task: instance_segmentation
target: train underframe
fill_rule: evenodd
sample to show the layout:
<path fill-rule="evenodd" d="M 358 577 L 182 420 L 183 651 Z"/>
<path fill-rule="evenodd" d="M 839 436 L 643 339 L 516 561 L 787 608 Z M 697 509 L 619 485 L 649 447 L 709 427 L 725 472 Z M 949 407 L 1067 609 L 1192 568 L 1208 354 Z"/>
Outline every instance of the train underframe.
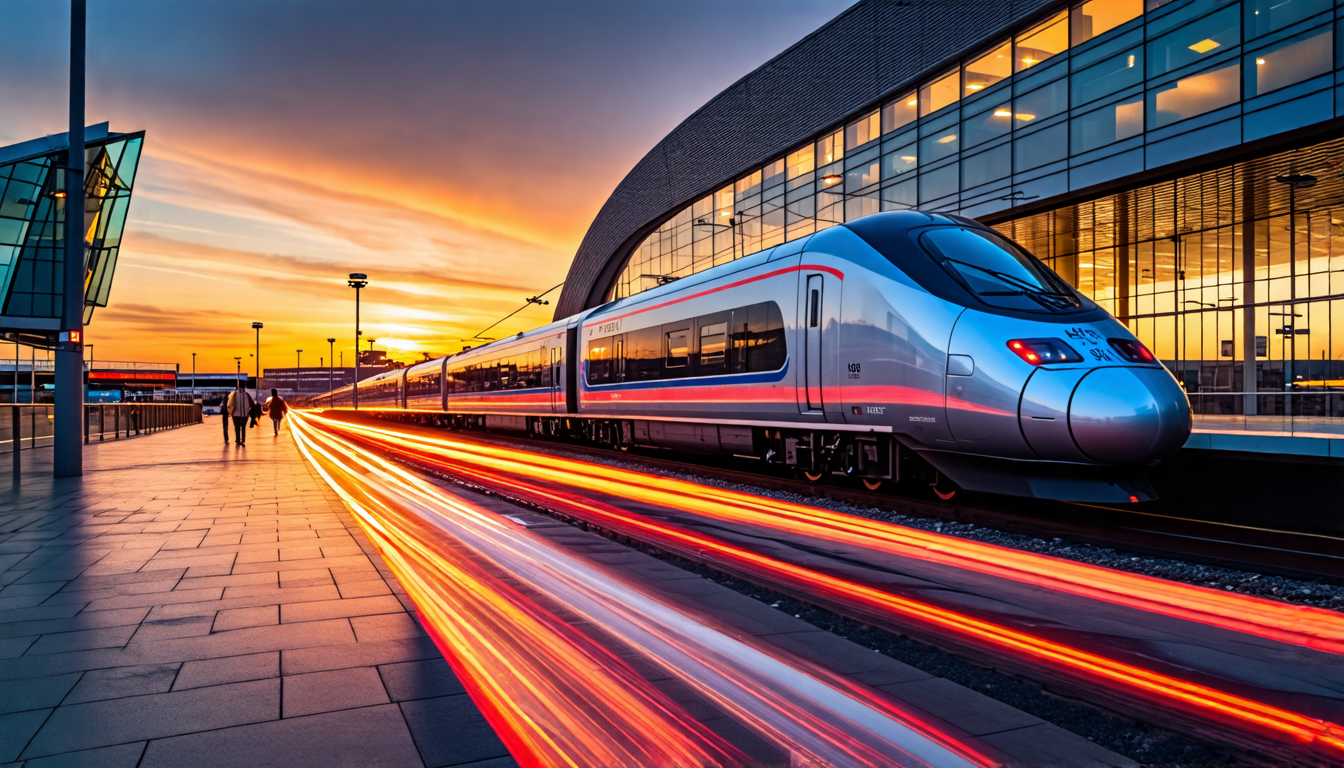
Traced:
<path fill-rule="evenodd" d="M 788 472 L 816 483 L 828 475 L 859 479 L 872 491 L 885 483 L 898 483 L 904 486 L 930 487 L 939 498 L 950 499 L 958 487 L 914 450 L 888 434 L 842 431 L 797 427 L 793 428 L 715 425 L 690 422 L 588 418 L 569 416 L 552 417 L 376 411 L 366 413 L 374 418 L 458 430 L 523 433 L 533 437 L 626 450 L 633 447 L 680 451 L 758 460 L 774 471 Z"/>

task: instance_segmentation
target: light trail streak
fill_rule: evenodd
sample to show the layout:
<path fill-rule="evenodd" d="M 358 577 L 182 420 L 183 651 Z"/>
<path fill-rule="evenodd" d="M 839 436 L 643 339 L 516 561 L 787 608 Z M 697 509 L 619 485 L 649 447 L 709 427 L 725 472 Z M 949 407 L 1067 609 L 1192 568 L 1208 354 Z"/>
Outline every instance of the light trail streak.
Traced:
<path fill-rule="evenodd" d="M 715 538 L 583 497 L 580 493 L 601 490 L 621 498 L 647 500 L 677 509 L 700 509 L 699 501 L 743 495 L 651 475 L 636 483 L 632 472 L 547 456 L 529 456 L 520 451 L 465 444 L 318 418 L 322 424 L 361 436 L 409 458 L 441 465 L 493 487 L 504 488 L 527 499 L 683 555 L 779 586 L 781 590 L 840 607 L 842 611 L 888 627 L 893 618 L 913 621 L 979 647 L 992 649 L 1054 670 L 1103 692 L 1130 696 L 1213 728 L 1229 742 L 1262 748 L 1264 737 L 1287 743 L 1331 762 L 1344 762 L 1344 730 L 1339 725 L 1163 674 L 981 619 L 756 553 Z M 760 498 L 762 508 L 817 512 L 823 520 L 840 516 L 821 510 Z M 584 469 L 579 479 L 563 477 L 572 464 Z M 498 472 L 525 474 L 536 483 Z M 718 519 L 737 520 L 730 512 L 720 512 Z M 499 459 L 499 455 L 522 454 L 517 460 Z M 561 490 L 565 485 L 576 487 L 578 494 Z M 1248 729 L 1261 739 L 1246 738 Z"/>
<path fill-rule="evenodd" d="M 431 632 L 517 760 L 535 766 L 698 766 L 742 764 L 747 758 L 694 721 L 604 647 L 585 636 L 474 561 L 479 559 L 605 630 L 788 752 L 796 766 L 991 765 L 995 760 L 959 742 L 872 689 L 750 638 L 740 639 L 655 598 L 612 573 L 465 502 L 404 469 L 328 433 L 317 432 L 300 415 L 292 430 L 302 452 L 355 512 L 430 625 Z"/>
<path fill-rule="evenodd" d="M 1288 604 L 1135 574 L 897 525 L 827 510 L 665 477 L 530 452 L 352 424 L 309 415 L 326 425 L 382 442 L 390 448 L 417 446 L 450 461 L 459 461 L 651 504 L 690 512 L 724 522 L 753 525 L 778 531 L 940 564 L 1251 635 L 1330 653 L 1344 654 L 1344 613 Z"/>

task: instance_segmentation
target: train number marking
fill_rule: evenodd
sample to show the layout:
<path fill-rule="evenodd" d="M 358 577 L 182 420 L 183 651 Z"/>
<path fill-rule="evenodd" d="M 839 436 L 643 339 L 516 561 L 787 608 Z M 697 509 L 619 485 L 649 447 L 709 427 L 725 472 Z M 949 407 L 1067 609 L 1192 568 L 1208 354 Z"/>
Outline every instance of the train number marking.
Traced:
<path fill-rule="evenodd" d="M 865 409 L 866 413 L 872 415 L 883 415 L 885 412 L 885 406 L 866 406 Z"/>
<path fill-rule="evenodd" d="M 1114 356 L 1109 352 L 1100 348 L 1093 348 L 1088 351 L 1096 361 L 1118 362 Z"/>
<path fill-rule="evenodd" d="M 923 423 L 936 423 L 936 418 L 929 416 L 912 416 L 914 415 L 908 417 L 910 422 Z"/>
<path fill-rule="evenodd" d="M 861 372 L 861 363 L 848 363 L 848 379 L 859 379 Z"/>
<path fill-rule="evenodd" d="M 1075 341 L 1086 346 L 1099 346 L 1104 340 L 1103 336 L 1097 331 L 1093 329 L 1084 327 L 1071 327 L 1065 331 L 1066 336 Z"/>

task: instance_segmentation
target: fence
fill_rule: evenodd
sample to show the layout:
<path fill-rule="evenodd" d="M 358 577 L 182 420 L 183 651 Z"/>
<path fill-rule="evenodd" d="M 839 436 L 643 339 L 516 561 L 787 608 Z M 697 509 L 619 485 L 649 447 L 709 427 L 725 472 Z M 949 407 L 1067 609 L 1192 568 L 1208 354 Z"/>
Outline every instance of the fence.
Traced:
<path fill-rule="evenodd" d="M 201 406 L 189 404 L 165 404 L 133 403 L 129 404 L 85 404 L 83 414 L 83 430 L 85 443 L 145 434 L 202 422 Z M 54 421 L 54 405 L 0 405 L 0 452 L 30 449 L 52 445 Z"/>
<path fill-rule="evenodd" d="M 1344 434 L 1344 391 L 1303 391 L 1299 392 L 1209 393 L 1193 393 L 1188 395 L 1195 417 L 1195 428 L 1203 430 L 1229 430 L 1284 433 Z"/>

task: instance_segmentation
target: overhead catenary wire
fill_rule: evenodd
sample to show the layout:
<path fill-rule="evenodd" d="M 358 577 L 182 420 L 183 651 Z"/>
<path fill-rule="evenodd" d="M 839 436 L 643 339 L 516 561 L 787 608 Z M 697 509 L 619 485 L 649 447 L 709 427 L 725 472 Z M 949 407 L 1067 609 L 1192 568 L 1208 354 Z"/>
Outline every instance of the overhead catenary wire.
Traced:
<path fill-rule="evenodd" d="M 556 285 L 544 292 L 528 298 L 524 304 L 520 307 L 479 332 L 473 338 L 480 338 L 487 332 L 525 309 L 532 304 L 544 305 L 550 302 L 540 301 L 542 297 L 556 290 L 564 284 L 563 280 L 562 282 Z"/>

